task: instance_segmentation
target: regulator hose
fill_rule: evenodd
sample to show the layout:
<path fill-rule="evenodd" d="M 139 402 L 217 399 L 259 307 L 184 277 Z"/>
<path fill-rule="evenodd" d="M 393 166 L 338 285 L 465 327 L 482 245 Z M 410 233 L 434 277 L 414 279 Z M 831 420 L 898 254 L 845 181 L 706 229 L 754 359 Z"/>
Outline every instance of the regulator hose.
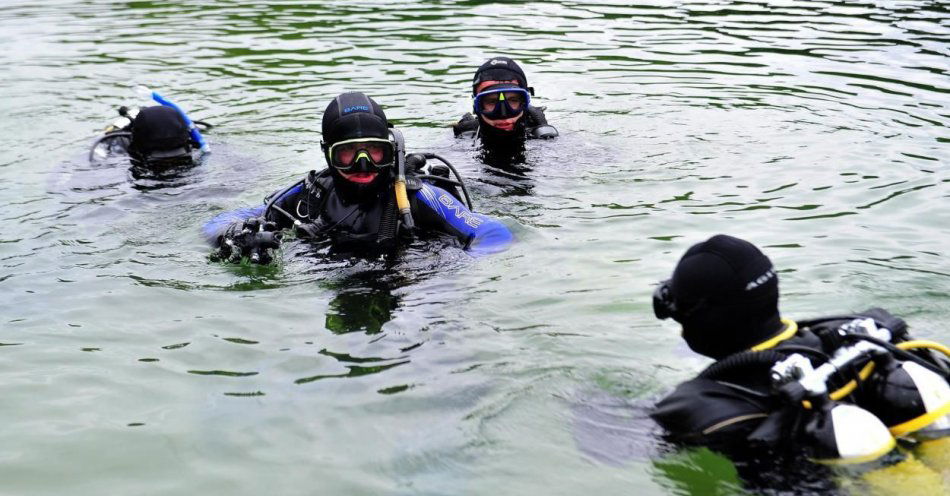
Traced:
<path fill-rule="evenodd" d="M 889 342 L 863 334 L 849 334 L 844 336 L 846 340 L 861 340 L 870 342 L 888 350 L 888 351 L 904 360 L 912 361 L 945 379 L 950 379 L 950 376 L 945 371 L 941 370 L 925 360 Z"/>
<path fill-rule="evenodd" d="M 774 350 L 764 350 L 762 351 L 744 351 L 730 355 L 714 363 L 701 372 L 698 377 L 706 379 L 715 380 L 725 373 L 748 368 L 761 368 L 765 367 L 770 368 L 776 363 L 785 359 L 787 355 Z"/>
<path fill-rule="evenodd" d="M 450 169 L 458 180 L 458 184 L 461 188 L 465 198 L 466 205 L 470 211 L 474 212 L 470 195 L 461 176 L 457 170 L 448 160 L 441 156 L 434 153 L 424 153 L 424 156 L 428 159 L 433 158 L 440 161 Z"/>
<path fill-rule="evenodd" d="M 944 355 L 944 359 L 940 360 L 938 355 L 934 357 L 937 365 L 938 366 L 947 373 L 950 374 L 950 368 L 948 368 L 948 360 L 950 360 L 950 348 L 940 343 L 927 340 L 912 340 L 899 343 L 895 346 L 903 350 L 922 349 L 926 349 L 931 351 L 931 353 L 941 353 Z"/>
<path fill-rule="evenodd" d="M 268 201 L 263 212 L 263 217 L 267 217 L 268 212 L 272 209 L 276 210 L 285 216 L 297 226 L 301 222 L 292 215 L 276 205 L 276 202 L 290 191 L 295 188 L 305 183 L 306 179 L 301 179 L 272 196 Z"/>
<path fill-rule="evenodd" d="M 940 343 L 927 340 L 913 340 L 899 343 L 895 346 L 903 350 L 918 349 L 929 349 L 941 352 L 949 358 L 950 358 L 950 348 Z"/>
<path fill-rule="evenodd" d="M 395 144 L 395 156 L 397 168 L 397 177 L 394 183 L 394 192 L 396 200 L 396 205 L 406 227 L 410 231 L 415 227 L 411 212 L 408 196 L 406 189 L 406 176 L 405 171 L 406 167 L 405 144 L 403 134 L 397 129 L 393 128 L 390 131 L 393 136 Z"/>

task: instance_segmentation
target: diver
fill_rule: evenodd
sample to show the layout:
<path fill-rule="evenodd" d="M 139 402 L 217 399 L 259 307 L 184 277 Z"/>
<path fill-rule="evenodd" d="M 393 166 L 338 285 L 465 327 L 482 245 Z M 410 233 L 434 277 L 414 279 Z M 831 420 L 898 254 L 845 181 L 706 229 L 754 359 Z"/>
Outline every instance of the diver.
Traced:
<path fill-rule="evenodd" d="M 210 150 L 197 125 L 210 129 L 211 125 L 201 121 L 192 121 L 182 109 L 156 92 L 151 91 L 144 87 L 138 87 L 137 91 L 145 93 L 159 104 L 130 109 L 124 105 L 118 109 L 120 117 L 107 126 L 102 136 L 96 139 L 90 150 L 89 161 L 93 162 L 112 156 L 127 155 L 131 161 L 133 176 L 153 175 L 166 173 L 195 165 Z"/>
<path fill-rule="evenodd" d="M 675 443 L 704 446 L 730 456 L 747 482 L 765 477 L 761 464 L 782 460 L 793 465 L 802 461 L 858 464 L 876 461 L 890 471 L 914 461 L 906 449 L 927 441 L 947 443 L 950 425 L 949 349 L 939 343 L 911 339 L 904 321 L 877 307 L 860 313 L 796 321 L 780 316 L 778 274 L 768 257 L 748 241 L 718 234 L 690 248 L 679 261 L 670 279 L 660 283 L 653 296 L 654 313 L 660 320 L 671 317 L 682 326 L 682 336 L 691 350 L 716 361 L 695 378 L 681 384 L 657 404 L 651 415 Z M 777 483 L 787 471 L 787 466 L 756 482 L 773 486 L 785 484 L 790 491 L 803 482 L 796 475 Z M 904 451 L 894 450 L 896 438 Z M 813 465 L 808 474 L 819 474 Z"/>
<path fill-rule="evenodd" d="M 535 90 L 528 85 L 525 73 L 515 61 L 507 57 L 495 57 L 488 60 L 477 69 L 473 79 L 472 90 L 474 115 L 468 112 L 452 127 L 456 137 L 472 137 L 481 139 L 483 148 L 488 149 L 499 147 L 523 147 L 524 140 L 528 138 L 550 139 L 558 136 L 558 131 L 547 122 L 543 108 L 530 104 Z"/>
<path fill-rule="evenodd" d="M 430 232 L 445 233 L 455 238 L 462 247 L 476 253 L 489 253 L 505 249 L 512 242 L 512 234 L 501 221 L 473 212 L 467 190 L 454 168 L 439 156 L 432 154 L 406 154 L 401 132 L 391 127 L 382 108 L 373 100 L 359 91 L 340 94 L 327 106 L 322 119 L 322 148 L 328 167 L 318 172 L 312 170 L 300 181 L 267 197 L 262 205 L 219 214 L 204 226 L 203 231 L 208 242 L 218 248 L 220 257 L 238 261 L 245 257 L 254 263 L 266 264 L 272 260 L 273 250 L 280 246 L 283 229 L 293 228 L 297 237 L 319 241 L 329 241 L 332 249 L 341 252 L 387 253 L 414 235 Z M 457 180 L 448 178 L 448 168 L 456 173 Z M 445 165 L 427 163 L 432 158 L 441 161 Z"/>

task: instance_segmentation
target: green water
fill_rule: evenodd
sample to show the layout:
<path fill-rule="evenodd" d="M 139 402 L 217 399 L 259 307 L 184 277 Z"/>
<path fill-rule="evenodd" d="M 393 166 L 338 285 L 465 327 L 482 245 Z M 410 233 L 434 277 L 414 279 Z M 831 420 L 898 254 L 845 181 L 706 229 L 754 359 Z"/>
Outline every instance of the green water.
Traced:
<path fill-rule="evenodd" d="M 950 286 L 948 188 L 950 12 L 942 1 L 746 1 L 614 2 L 368 1 L 148 2 L 5 0 L 0 7 L 0 311 L 0 494 L 698 494 L 736 491 L 733 469 L 712 455 L 669 459 L 657 455 L 641 407 L 705 365 L 682 345 L 674 324 L 653 319 L 649 294 L 689 245 L 723 231 L 761 245 L 780 269 L 783 312 L 794 319 L 880 305 L 908 319 L 916 335 L 946 341 Z M 258 203 L 264 195 L 323 165 L 318 130 L 323 107 L 344 89 L 373 95 L 405 134 L 409 149 L 445 154 L 469 179 L 478 210 L 505 220 L 519 240 L 508 252 L 476 260 L 453 248 L 410 247 L 398 262 L 324 260 L 289 242 L 276 269 L 240 268 L 209 262 L 199 226 L 221 210 Z M 199 118 L 214 122 L 212 159 L 178 183 L 157 188 L 132 182 L 122 164 L 91 167 L 83 160 L 89 143 L 122 104 L 136 103 L 129 86 L 137 82 L 159 89 Z M 470 142 L 455 141 L 446 126 L 468 109 L 471 73 L 486 56 L 507 53 L 521 62 L 560 139 L 529 144 L 526 164 L 503 170 L 478 163 Z"/>

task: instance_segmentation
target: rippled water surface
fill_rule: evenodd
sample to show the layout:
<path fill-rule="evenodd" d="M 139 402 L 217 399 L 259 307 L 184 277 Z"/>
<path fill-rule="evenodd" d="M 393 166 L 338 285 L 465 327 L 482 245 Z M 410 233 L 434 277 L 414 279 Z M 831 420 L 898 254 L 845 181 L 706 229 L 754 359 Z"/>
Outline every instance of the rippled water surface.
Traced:
<path fill-rule="evenodd" d="M 735 482 L 718 460 L 675 462 L 659 452 L 643 407 L 705 364 L 681 344 L 675 325 L 653 319 L 649 293 L 689 245 L 722 231 L 760 244 L 781 270 L 784 313 L 796 318 L 881 305 L 908 319 L 917 335 L 946 340 L 950 289 L 948 186 L 950 98 L 950 10 L 941 1 L 701 1 L 653 2 L 512 1 L 148 2 L 5 0 L 0 7 L 0 320 L 1 494 L 706 494 L 700 471 L 729 493 Z M 322 109 L 344 89 L 372 94 L 406 135 L 410 150 L 443 153 L 468 176 L 478 210 L 504 219 L 519 241 L 506 253 L 475 259 L 453 248 L 413 245 L 396 261 L 326 260 L 291 242 L 275 268 L 232 267 L 210 261 L 198 227 L 217 212 L 249 204 L 322 164 L 318 129 Z M 133 82 L 149 84 L 214 125 L 211 160 L 173 184 L 143 184 L 130 178 L 124 163 L 88 165 L 86 148 L 122 104 L 134 104 Z M 478 162 L 471 143 L 454 140 L 446 126 L 467 110 L 473 68 L 495 53 L 520 60 L 561 138 L 528 146 L 526 163 L 505 169 Z"/>

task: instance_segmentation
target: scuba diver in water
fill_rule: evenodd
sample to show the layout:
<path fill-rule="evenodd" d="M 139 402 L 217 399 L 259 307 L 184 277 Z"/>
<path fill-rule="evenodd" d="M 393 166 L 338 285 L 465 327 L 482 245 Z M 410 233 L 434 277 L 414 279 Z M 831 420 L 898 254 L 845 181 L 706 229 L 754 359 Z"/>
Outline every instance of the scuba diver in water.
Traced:
<path fill-rule="evenodd" d="M 137 91 L 147 95 L 160 105 L 129 109 L 124 106 L 118 110 L 120 117 L 106 128 L 103 135 L 96 140 L 90 149 L 89 160 L 93 162 L 117 155 L 128 155 L 132 164 L 133 175 L 137 177 L 163 174 L 195 165 L 210 150 L 198 127 L 200 123 L 206 130 L 213 126 L 200 121 L 192 121 L 182 109 L 156 92 L 151 91 L 144 87 L 138 87 Z"/>
<path fill-rule="evenodd" d="M 548 124 L 542 108 L 531 105 L 531 97 L 535 90 L 529 86 L 524 72 L 515 61 L 507 57 L 495 57 L 488 60 L 478 68 L 473 78 L 472 91 L 474 104 L 473 113 L 466 113 L 453 127 L 455 136 L 479 138 L 485 150 L 504 148 L 523 148 L 525 139 L 549 139 L 557 136 L 558 132 L 554 127 Z"/>
<path fill-rule="evenodd" d="M 218 255 L 236 262 L 246 256 L 251 262 L 265 264 L 272 260 L 272 250 L 279 247 L 283 229 L 293 228 L 298 237 L 330 241 L 333 248 L 340 251 L 387 252 L 414 233 L 439 232 L 452 236 L 466 249 L 480 254 L 504 250 L 512 240 L 512 234 L 503 223 L 472 211 L 467 191 L 456 171 L 457 181 L 448 178 L 448 169 L 455 170 L 448 162 L 434 154 L 406 154 L 401 131 L 391 128 L 383 111 L 375 101 L 362 93 L 352 92 L 339 95 L 326 108 L 322 121 L 322 147 L 328 167 L 320 172 L 312 171 L 302 180 L 267 197 L 263 205 L 220 214 L 204 226 L 203 231 L 209 242 L 220 250 Z M 444 165 L 426 163 L 433 158 L 442 161 Z"/>
<path fill-rule="evenodd" d="M 928 443 L 939 443 L 945 451 L 950 431 L 949 349 L 938 343 L 910 338 L 905 321 L 877 308 L 854 314 L 796 321 L 780 317 L 778 275 L 767 256 L 747 241 L 720 234 L 690 248 L 680 260 L 669 280 L 661 282 L 653 296 L 654 312 L 659 319 L 672 318 L 682 325 L 682 336 L 691 350 L 717 361 L 693 379 L 681 384 L 657 405 L 651 415 L 674 442 L 703 446 L 728 454 L 747 483 L 794 490 L 803 486 L 802 474 L 821 477 L 815 466 L 789 477 L 788 467 L 808 461 L 831 464 L 875 462 L 883 467 L 864 475 L 865 482 L 881 483 L 880 471 L 927 473 L 935 487 L 941 487 L 939 477 L 912 456 Z M 774 471 L 764 471 L 762 463 L 788 463 Z M 897 438 L 902 449 L 893 450 Z"/>

